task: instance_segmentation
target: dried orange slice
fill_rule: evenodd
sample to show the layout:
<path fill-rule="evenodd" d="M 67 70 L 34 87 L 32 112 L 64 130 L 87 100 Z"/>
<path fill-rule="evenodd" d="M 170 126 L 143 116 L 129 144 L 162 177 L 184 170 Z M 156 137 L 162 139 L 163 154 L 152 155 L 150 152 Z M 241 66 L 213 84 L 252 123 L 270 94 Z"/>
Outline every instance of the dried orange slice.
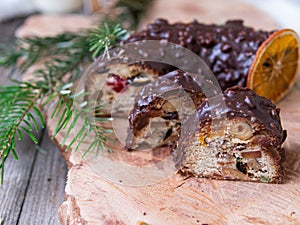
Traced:
<path fill-rule="evenodd" d="M 284 96 L 293 85 L 298 71 L 299 51 L 299 43 L 297 33 L 290 29 L 284 29 L 273 33 L 265 40 L 259 48 L 254 59 L 248 74 L 247 82 L 247 86 L 258 94 L 267 98 L 274 102 L 278 101 Z"/>

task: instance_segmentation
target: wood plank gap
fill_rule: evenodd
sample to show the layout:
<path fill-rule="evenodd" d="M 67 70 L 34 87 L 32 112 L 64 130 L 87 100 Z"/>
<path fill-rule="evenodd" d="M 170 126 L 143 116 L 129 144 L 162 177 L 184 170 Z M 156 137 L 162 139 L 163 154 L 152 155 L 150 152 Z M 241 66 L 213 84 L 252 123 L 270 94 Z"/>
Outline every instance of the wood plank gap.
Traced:
<path fill-rule="evenodd" d="M 45 155 L 38 152 L 36 160 L 27 193 L 22 212 L 20 213 L 19 225 L 49 224 L 53 225 L 59 224 L 58 215 L 58 208 L 64 199 L 64 188 L 66 180 L 67 172 L 66 166 L 59 150 L 53 143 L 47 132 L 45 132 L 41 147 L 47 149 L 47 154 Z"/>
<path fill-rule="evenodd" d="M 18 213 L 18 218 L 16 222 L 16 225 L 18 225 L 20 221 L 20 219 L 23 209 L 24 204 L 26 200 L 26 198 L 30 183 L 32 180 L 32 175 L 34 168 L 34 166 L 36 162 L 38 151 L 39 150 L 33 149 L 36 151 L 34 155 L 33 163 L 31 165 L 29 176 L 28 182 L 27 182 L 24 194 L 21 205 L 19 215 Z M 36 145 L 40 146 L 43 140 L 46 129 L 44 127 L 41 132 L 41 135 L 38 140 L 38 144 Z"/>

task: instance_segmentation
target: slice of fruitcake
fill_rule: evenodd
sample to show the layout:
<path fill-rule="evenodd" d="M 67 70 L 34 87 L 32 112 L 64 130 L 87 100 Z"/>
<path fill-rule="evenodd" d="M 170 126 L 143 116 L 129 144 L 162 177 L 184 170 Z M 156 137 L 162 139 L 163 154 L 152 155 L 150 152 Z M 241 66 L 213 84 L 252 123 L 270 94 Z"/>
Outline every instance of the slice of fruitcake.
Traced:
<path fill-rule="evenodd" d="M 226 106 L 223 111 L 224 115 L 224 119 L 212 119 L 212 115 L 211 110 L 215 110 L 218 105 L 209 106 L 209 101 L 205 100 L 198 108 L 197 113 L 190 117 L 188 121 L 182 127 L 182 139 L 179 144 L 179 156 L 180 170 L 185 173 L 189 173 L 198 177 L 205 177 L 221 179 L 256 181 L 275 183 L 281 183 L 283 180 L 283 174 L 282 163 L 285 157 L 285 153 L 282 144 L 286 137 L 286 131 L 282 129 L 279 113 L 279 109 L 269 100 L 263 97 L 258 96 L 255 92 L 247 88 L 232 87 L 226 90 L 223 96 Z"/>
<path fill-rule="evenodd" d="M 101 67 L 96 70 L 91 72 L 85 83 L 85 90 L 88 94 L 86 97 L 88 104 L 102 103 L 100 104 L 104 106 L 101 110 L 101 116 L 121 116 L 126 118 L 128 116 L 128 112 L 132 109 L 134 102 L 135 97 L 142 87 L 147 84 L 153 81 L 158 77 L 158 73 L 153 69 L 146 65 L 140 63 L 130 64 L 122 63 L 118 63 L 105 67 Z M 118 95 L 123 95 L 118 99 Z"/>
<path fill-rule="evenodd" d="M 191 115 L 196 112 L 197 107 L 203 102 L 206 97 L 202 89 L 208 89 L 213 90 L 214 87 L 211 82 L 207 81 L 202 77 L 199 78 L 201 83 L 197 83 L 193 75 L 180 70 L 176 70 L 165 75 L 158 78 L 158 79 L 142 88 L 135 101 L 135 104 L 129 115 L 129 126 L 126 147 L 129 149 L 134 149 L 151 148 L 163 145 L 175 145 L 179 137 L 181 124 Z"/>

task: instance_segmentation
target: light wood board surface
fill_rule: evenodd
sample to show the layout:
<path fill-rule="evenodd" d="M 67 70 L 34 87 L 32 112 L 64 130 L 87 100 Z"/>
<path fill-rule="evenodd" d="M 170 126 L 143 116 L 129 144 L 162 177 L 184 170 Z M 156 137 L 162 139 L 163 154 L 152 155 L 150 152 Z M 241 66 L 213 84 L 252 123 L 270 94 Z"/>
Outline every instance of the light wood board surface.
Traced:
<path fill-rule="evenodd" d="M 61 207 L 59 212 L 62 224 L 68 224 L 68 221 L 83 221 L 87 224 L 137 224 L 142 221 L 148 224 L 168 224 L 172 225 L 191 224 L 263 224 L 267 225 L 280 224 L 300 224 L 300 138 L 300 107 L 298 103 L 300 96 L 300 81 L 298 77 L 297 84 L 286 98 L 280 104 L 283 127 L 288 131 L 288 137 L 284 145 L 286 150 L 286 161 L 284 165 L 285 180 L 283 184 L 270 184 L 213 180 L 200 178 L 186 177 L 177 174 L 162 182 L 151 186 L 133 187 L 122 185 L 106 180 L 98 169 L 103 160 L 93 156 L 83 159 L 82 155 L 85 149 L 84 147 L 76 153 L 66 156 L 71 165 L 66 188 L 66 200 Z M 58 145 L 62 142 L 64 135 L 63 131 L 55 138 Z M 116 144 L 114 149 L 122 148 Z M 142 177 L 135 177 L 142 181 Z M 49 127 L 50 132 L 54 131 Z"/>

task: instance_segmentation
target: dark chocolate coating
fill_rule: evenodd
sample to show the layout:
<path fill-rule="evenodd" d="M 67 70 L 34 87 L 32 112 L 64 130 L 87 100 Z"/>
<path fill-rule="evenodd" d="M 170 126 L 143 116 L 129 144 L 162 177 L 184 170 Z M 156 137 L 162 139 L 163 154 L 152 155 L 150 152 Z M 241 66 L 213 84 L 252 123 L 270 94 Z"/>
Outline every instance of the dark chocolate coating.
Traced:
<path fill-rule="evenodd" d="M 189 49 L 202 58 L 212 70 L 223 90 L 236 85 L 245 87 L 248 73 L 258 49 L 273 31 L 269 32 L 267 31 L 255 30 L 252 28 L 244 26 L 241 20 L 228 21 L 223 25 L 207 24 L 203 24 L 196 21 L 189 23 L 181 23 L 169 24 L 167 20 L 162 19 L 158 19 L 153 23 L 148 25 L 147 29 L 134 33 L 125 41 L 123 43 L 145 40 L 163 40 L 177 44 L 179 44 Z M 174 70 L 174 67 L 156 63 L 150 65 L 163 75 L 167 71 Z"/>
<path fill-rule="evenodd" d="M 281 147 L 286 137 L 286 131 L 282 129 L 279 112 L 281 111 L 269 100 L 258 95 L 250 89 L 236 86 L 224 90 L 223 97 L 225 105 L 221 104 L 222 100 L 215 104 L 209 105 L 209 101 L 207 99 L 199 105 L 197 112 L 189 118 L 181 128 L 181 141 L 180 139 L 177 155 L 177 165 L 181 167 L 182 161 L 187 153 L 185 150 L 188 145 L 192 145 L 190 139 L 198 130 L 200 138 L 204 138 L 204 142 L 207 136 L 214 141 L 218 141 L 218 136 L 223 134 L 218 132 L 229 128 L 223 127 L 233 119 L 235 124 L 241 122 L 246 123 L 252 128 L 253 136 L 247 143 L 244 143 L 245 147 L 250 149 L 254 146 L 260 146 L 261 150 L 271 158 L 267 159 L 272 161 L 275 169 L 274 177 L 271 182 L 276 183 L 282 183 L 283 179 L 283 173 L 282 164 L 285 159 L 285 150 Z M 237 160 L 236 165 L 237 170 L 247 175 L 247 170 L 245 170 L 246 162 L 238 162 Z M 220 112 L 225 116 L 220 119 L 216 118 L 212 121 L 212 113 L 217 111 Z M 231 141 L 228 137 L 225 141 Z M 205 146 L 200 139 L 200 142 Z M 188 163 L 186 168 L 189 168 Z"/>
<path fill-rule="evenodd" d="M 196 109 L 203 100 L 204 100 L 205 96 L 203 92 L 202 93 L 202 88 L 213 88 L 213 86 L 210 82 L 206 82 L 203 78 L 203 84 L 207 85 L 204 87 L 200 87 L 193 79 L 191 75 L 180 70 L 175 70 L 161 77 L 164 79 L 159 79 L 146 86 L 141 89 L 136 98 L 136 101 L 133 109 L 130 113 L 128 118 L 129 118 L 130 129 L 135 133 L 149 123 L 149 118 L 164 115 L 160 107 L 166 100 L 160 97 L 165 95 L 168 96 L 172 96 L 177 97 L 183 94 L 187 94 L 191 99 L 194 103 Z"/>
<path fill-rule="evenodd" d="M 196 92 L 202 92 L 202 91 L 201 87 L 197 84 L 189 74 L 184 72 L 180 70 L 175 70 L 161 77 L 161 78 L 165 78 L 163 80 L 159 81 L 155 81 L 150 84 L 152 85 L 149 85 L 141 89 L 137 97 L 136 96 L 137 103 L 136 101 L 136 106 L 141 107 L 147 106 L 159 95 L 165 92 L 169 92 L 173 90 L 177 91 L 179 87 L 183 88 L 185 91 Z"/>
<path fill-rule="evenodd" d="M 272 145 L 276 147 L 280 146 L 284 141 L 286 137 L 286 131 L 282 129 L 279 113 L 281 111 L 269 100 L 256 94 L 255 92 L 247 88 L 243 88 L 237 86 L 226 89 L 223 94 L 223 99 L 225 103 L 225 109 L 221 110 L 227 115 L 225 116 L 229 119 L 245 118 L 252 124 L 258 124 L 261 130 L 265 130 L 268 134 L 272 140 Z M 221 105 L 216 104 L 210 107 L 207 99 L 199 105 L 196 116 L 192 117 L 190 123 L 196 124 L 200 124 L 200 127 L 205 125 L 205 123 L 210 123 L 211 119 L 211 111 L 215 109 Z"/>

